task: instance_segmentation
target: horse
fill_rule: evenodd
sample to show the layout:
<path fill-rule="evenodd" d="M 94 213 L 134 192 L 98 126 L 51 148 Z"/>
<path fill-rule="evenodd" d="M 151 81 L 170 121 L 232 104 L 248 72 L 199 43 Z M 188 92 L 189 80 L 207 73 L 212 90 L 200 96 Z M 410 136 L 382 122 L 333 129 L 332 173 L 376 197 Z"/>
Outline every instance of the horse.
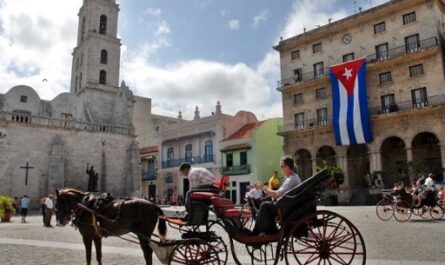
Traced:
<path fill-rule="evenodd" d="M 86 259 L 87 265 L 91 265 L 91 254 L 92 242 L 94 241 L 96 252 L 96 258 L 99 265 L 102 265 L 102 238 L 109 236 L 121 236 L 131 232 L 137 235 L 147 265 L 153 265 L 152 257 L 153 251 L 149 245 L 150 239 L 156 225 L 159 219 L 158 231 L 161 241 L 165 240 L 167 229 L 165 220 L 159 217 L 164 215 L 162 210 L 157 206 L 146 200 L 136 198 L 132 198 L 124 200 L 112 200 L 99 210 L 100 214 L 92 212 L 85 208 L 78 205 L 93 194 L 83 192 L 73 189 L 63 189 L 61 190 L 56 190 L 57 200 L 55 208 L 64 216 L 64 224 L 74 215 L 74 222 L 82 236 L 86 252 Z"/>

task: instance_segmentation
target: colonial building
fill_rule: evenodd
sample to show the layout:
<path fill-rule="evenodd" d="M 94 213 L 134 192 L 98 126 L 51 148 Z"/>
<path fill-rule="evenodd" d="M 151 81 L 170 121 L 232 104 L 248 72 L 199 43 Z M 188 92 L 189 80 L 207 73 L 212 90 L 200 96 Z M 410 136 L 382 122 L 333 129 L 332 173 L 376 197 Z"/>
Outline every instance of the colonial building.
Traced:
<path fill-rule="evenodd" d="M 219 101 L 215 109 L 210 116 L 201 117 L 197 106 L 193 120 L 184 120 L 180 111 L 178 118 L 178 123 L 169 125 L 164 123 L 164 126 L 160 126 L 156 136 L 159 141 L 159 170 L 157 173 L 159 180 L 162 184 L 158 189 L 158 193 L 162 198 L 166 196 L 170 198 L 174 193 L 185 196 L 185 194 L 189 189 L 188 180 L 182 177 L 179 173 L 179 167 L 182 162 L 189 162 L 193 166 L 206 168 L 219 178 L 221 175 L 221 154 L 219 151 L 221 148 L 221 141 L 238 130 L 246 124 L 258 121 L 253 113 L 242 111 L 238 112 L 235 116 L 228 115 L 223 113 Z"/>
<path fill-rule="evenodd" d="M 73 52 L 72 75 L 70 92 L 61 94 L 50 101 L 42 100 L 32 87 L 21 85 L 12 88 L 5 94 L 0 95 L 0 194 L 8 194 L 15 196 L 27 194 L 36 202 L 39 197 L 49 193 L 53 193 L 56 188 L 69 187 L 86 190 L 88 181 L 86 166 L 93 166 L 99 177 L 97 189 L 101 191 L 109 191 L 116 195 L 126 195 L 139 194 L 141 182 L 139 151 L 135 132 L 142 132 L 150 130 L 151 126 L 132 118 L 135 109 L 142 113 L 150 113 L 151 106 L 144 104 L 138 106 L 138 102 L 150 102 L 150 99 L 136 98 L 123 81 L 119 86 L 120 56 L 121 41 L 117 37 L 117 24 L 119 8 L 115 0 L 85 0 L 79 12 L 79 23 L 77 45 Z"/>
<path fill-rule="evenodd" d="M 280 52 L 281 66 L 281 79 L 278 90 L 282 93 L 284 120 L 284 126 L 280 133 L 284 138 L 285 152 L 295 155 L 304 175 L 308 176 L 314 173 L 317 164 L 323 160 L 339 164 L 346 174 L 345 188 L 351 188 L 348 199 L 355 199 L 360 196 L 359 190 L 366 186 L 364 174 L 376 172 L 383 174 L 383 180 L 388 188 L 395 180 L 406 180 L 417 172 L 433 172 L 440 177 L 445 161 L 445 120 L 444 47 L 443 43 L 445 6 L 444 1 L 434 0 L 395 0 L 384 4 L 282 41 L 274 48 Z M 336 146 L 334 134 L 331 122 L 332 98 L 328 67 L 360 57 L 365 57 L 367 62 L 367 80 L 368 102 L 374 140 L 368 144 L 349 146 Z"/>
<path fill-rule="evenodd" d="M 259 179 L 265 184 L 272 175 L 274 171 L 280 172 L 279 161 L 283 154 L 282 148 L 283 144 L 283 138 L 277 135 L 278 129 L 282 124 L 282 118 L 276 118 L 263 121 L 249 123 L 244 126 L 221 142 L 222 161 L 222 174 L 229 176 L 231 184 L 228 191 L 227 197 L 231 198 L 234 203 L 239 204 L 243 203 L 246 193 L 253 184 Z"/>

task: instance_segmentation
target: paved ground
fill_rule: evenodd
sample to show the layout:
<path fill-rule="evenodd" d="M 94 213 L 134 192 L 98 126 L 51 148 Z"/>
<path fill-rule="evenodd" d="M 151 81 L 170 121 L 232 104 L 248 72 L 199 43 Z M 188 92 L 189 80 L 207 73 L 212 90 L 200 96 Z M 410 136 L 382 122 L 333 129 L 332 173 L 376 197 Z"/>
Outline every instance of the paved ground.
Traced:
<path fill-rule="evenodd" d="M 424 221 L 414 217 L 409 223 L 398 223 L 393 220 L 385 222 L 379 220 L 376 216 L 373 207 L 332 207 L 328 209 L 341 214 L 351 220 L 362 233 L 367 247 L 368 259 L 367 264 L 397 265 L 420 264 L 431 265 L 445 264 L 445 221 Z M 20 224 L 18 217 L 13 218 L 14 223 L 6 224 L 0 224 L 0 256 L 2 265 L 25 265 L 64 264 L 71 265 L 84 264 L 84 252 L 80 234 L 71 227 L 62 227 L 48 228 L 42 227 L 40 216 L 31 216 L 28 224 Z M 104 264 L 108 265 L 115 264 L 145 264 L 139 246 L 114 238 L 106 238 L 104 242 Z M 237 245 L 237 252 L 241 255 L 242 263 L 248 263 L 247 255 L 242 245 Z M 180 236 L 170 228 L 168 237 L 173 238 Z M 230 258 L 228 264 L 233 264 Z M 221 230 L 217 234 L 223 234 Z M 161 264 L 157 260 L 155 264 Z"/>

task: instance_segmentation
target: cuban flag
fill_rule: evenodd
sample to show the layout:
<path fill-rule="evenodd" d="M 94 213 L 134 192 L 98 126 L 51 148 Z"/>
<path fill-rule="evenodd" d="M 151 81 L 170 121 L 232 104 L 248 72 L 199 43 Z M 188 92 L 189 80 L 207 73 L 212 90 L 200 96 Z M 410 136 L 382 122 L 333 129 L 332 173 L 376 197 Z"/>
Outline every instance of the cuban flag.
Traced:
<path fill-rule="evenodd" d="M 352 145 L 372 142 L 373 138 L 369 120 L 367 97 L 366 74 L 366 59 L 362 58 L 339 65 L 330 67 L 330 75 L 332 87 L 333 113 L 333 123 L 336 141 L 337 145 Z"/>

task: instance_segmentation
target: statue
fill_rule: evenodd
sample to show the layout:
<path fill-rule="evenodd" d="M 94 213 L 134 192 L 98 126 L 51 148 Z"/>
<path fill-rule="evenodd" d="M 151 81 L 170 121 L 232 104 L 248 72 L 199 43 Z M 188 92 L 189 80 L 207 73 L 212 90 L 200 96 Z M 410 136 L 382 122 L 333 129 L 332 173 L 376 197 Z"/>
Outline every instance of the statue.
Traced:
<path fill-rule="evenodd" d="M 98 174 L 94 171 L 94 167 L 92 165 L 89 169 L 89 164 L 87 164 L 87 168 L 86 172 L 89 177 L 88 182 L 88 186 L 87 191 L 90 192 L 97 192 L 97 187 L 98 177 L 99 179 Z"/>

